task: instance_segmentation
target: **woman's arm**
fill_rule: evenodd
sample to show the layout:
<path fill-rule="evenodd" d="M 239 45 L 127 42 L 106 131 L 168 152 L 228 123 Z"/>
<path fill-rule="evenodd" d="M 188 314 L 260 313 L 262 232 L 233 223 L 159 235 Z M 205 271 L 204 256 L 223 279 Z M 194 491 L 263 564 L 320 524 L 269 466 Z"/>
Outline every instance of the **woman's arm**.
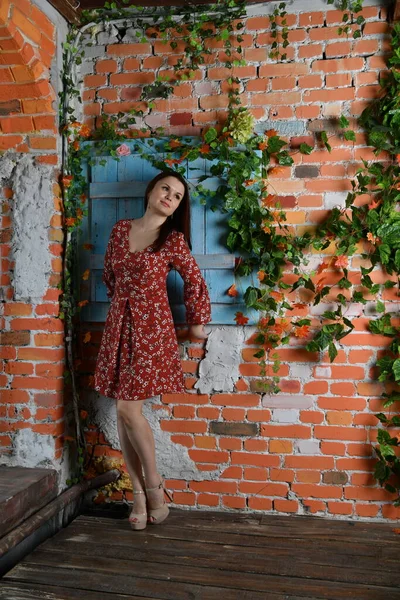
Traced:
<path fill-rule="evenodd" d="M 190 332 L 193 337 L 197 337 L 203 339 L 207 337 L 204 331 L 204 324 L 211 322 L 211 305 L 208 290 L 205 281 L 195 260 L 193 257 L 182 233 L 176 232 L 176 237 L 171 258 L 171 266 L 179 272 L 184 282 L 184 301 L 186 309 L 186 320 L 190 328 Z"/>

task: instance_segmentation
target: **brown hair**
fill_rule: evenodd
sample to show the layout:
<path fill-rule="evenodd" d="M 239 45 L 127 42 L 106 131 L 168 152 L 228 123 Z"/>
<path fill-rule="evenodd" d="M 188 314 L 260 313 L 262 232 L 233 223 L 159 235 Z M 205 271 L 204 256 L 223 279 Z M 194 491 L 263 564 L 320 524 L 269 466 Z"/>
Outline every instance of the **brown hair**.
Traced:
<path fill-rule="evenodd" d="M 157 182 L 170 176 L 175 178 L 183 184 L 185 192 L 179 204 L 172 217 L 167 218 L 161 227 L 159 235 L 157 239 L 152 245 L 154 251 L 160 250 L 171 231 L 175 230 L 183 233 L 190 249 L 191 249 L 190 228 L 190 200 L 189 187 L 185 179 L 177 171 L 167 170 L 161 172 L 148 183 L 145 193 L 144 203 L 145 211 L 147 208 L 149 195 L 157 183 Z"/>

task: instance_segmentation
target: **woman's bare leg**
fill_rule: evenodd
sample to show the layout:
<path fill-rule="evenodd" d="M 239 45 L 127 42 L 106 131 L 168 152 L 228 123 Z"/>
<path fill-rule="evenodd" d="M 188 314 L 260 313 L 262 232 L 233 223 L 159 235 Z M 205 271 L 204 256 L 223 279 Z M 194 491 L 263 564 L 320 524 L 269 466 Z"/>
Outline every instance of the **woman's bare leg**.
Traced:
<path fill-rule="evenodd" d="M 123 428 L 122 438 L 127 439 L 131 447 L 137 455 L 137 459 L 133 457 L 131 451 L 129 460 L 134 472 L 137 473 L 135 465 L 139 461 L 143 469 L 144 476 L 146 483 L 146 487 L 151 488 L 156 487 L 160 482 L 160 477 L 157 470 L 156 456 L 153 432 L 147 420 L 142 412 L 144 400 L 136 401 L 117 400 L 117 409 L 118 419 Z M 124 432 L 127 436 L 124 438 Z M 129 454 L 129 446 L 125 444 L 128 448 Z"/>

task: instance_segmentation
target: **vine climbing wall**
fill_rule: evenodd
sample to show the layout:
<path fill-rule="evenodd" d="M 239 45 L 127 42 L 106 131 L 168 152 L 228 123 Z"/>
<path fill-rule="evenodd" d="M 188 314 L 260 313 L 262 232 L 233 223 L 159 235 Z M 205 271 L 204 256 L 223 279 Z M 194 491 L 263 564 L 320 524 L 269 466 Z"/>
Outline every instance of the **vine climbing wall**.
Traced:
<path fill-rule="evenodd" d="M 181 347 L 187 390 L 185 395 L 166 395 L 147 404 L 146 410 L 156 433 L 160 467 L 177 506 L 268 511 L 344 517 L 394 519 L 400 516 L 399 509 L 393 508 L 393 496 L 379 487 L 372 475 L 374 464 L 373 448 L 379 424 L 374 414 L 382 409 L 382 384 L 377 382 L 374 364 L 391 339 L 368 332 L 367 323 L 375 304 L 372 300 L 365 305 L 351 304 L 346 316 L 355 322 L 355 330 L 340 342 L 339 354 L 332 365 L 328 357 L 306 351 L 301 338 L 277 350 L 281 363 L 279 371 L 281 392 L 273 396 L 259 392 L 260 371 L 252 327 L 211 326 L 209 344 L 184 342 Z M 272 39 L 266 5 L 253 6 L 242 33 L 246 66 L 234 67 L 233 76 L 240 78 L 240 100 L 256 118 L 256 132 L 277 131 L 288 143 L 295 165 L 277 168 L 269 180 L 287 215 L 287 222 L 299 235 L 316 227 L 334 206 L 343 207 L 353 177 L 362 160 L 374 157 L 356 120 L 366 106 L 381 93 L 379 82 L 385 72 L 389 41 L 386 9 L 378 5 L 363 8 L 366 23 L 361 39 L 338 35 L 342 12 L 325 7 L 311 12 L 300 0 L 293 5 L 286 21 L 289 28 L 287 59 L 281 62 L 268 58 Z M 171 68 L 182 50 L 179 40 L 176 50 L 156 39 L 137 43 L 135 33 L 125 29 L 123 34 L 113 24 L 96 32 L 83 63 L 83 120 L 91 127 L 96 127 L 100 115 L 140 108 L 141 85 L 154 82 L 157 69 L 160 75 L 173 75 Z M 201 135 L 207 127 L 218 125 L 227 117 L 229 71 L 223 66 L 223 42 L 213 42 L 205 65 L 195 72 L 194 79 L 181 84 L 170 98 L 155 100 L 153 112 L 144 121 L 153 128 L 162 126 L 169 135 Z M 92 324 L 92 338 L 82 351 L 85 357 L 81 367 L 84 396 L 92 401 L 93 422 L 89 426 L 88 441 L 98 459 L 106 457 L 121 460 L 116 436 L 114 403 L 94 395 L 89 386 L 102 329 Z M 218 345 L 225 348 L 225 360 L 231 369 L 232 379 L 216 386 L 220 376 L 213 352 Z M 356 133 L 356 142 L 344 140 L 337 132 L 336 118 L 345 114 Z M 318 132 L 328 132 L 331 153 L 318 143 Z M 349 265 L 350 277 L 355 277 L 362 258 L 356 254 Z M 303 289 L 290 297 L 301 303 L 310 301 L 309 292 Z M 389 288 L 382 298 L 395 310 L 397 298 Z M 303 142 L 315 148 L 309 156 L 295 152 Z M 310 255 L 310 264 L 317 268 L 324 256 L 316 253 Z M 326 307 L 310 308 L 315 324 Z M 337 282 L 337 273 L 327 270 L 326 285 Z M 382 272 L 370 275 L 379 284 L 386 280 Z"/>

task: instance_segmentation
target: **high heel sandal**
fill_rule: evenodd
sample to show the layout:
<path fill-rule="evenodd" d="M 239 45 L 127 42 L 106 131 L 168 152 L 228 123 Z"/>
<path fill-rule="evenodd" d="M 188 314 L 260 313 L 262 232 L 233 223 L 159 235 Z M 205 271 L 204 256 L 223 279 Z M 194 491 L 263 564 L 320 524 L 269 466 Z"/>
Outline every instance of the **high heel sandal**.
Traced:
<path fill-rule="evenodd" d="M 148 510 L 148 522 L 154 525 L 160 523 L 166 519 L 169 513 L 169 508 L 163 496 L 163 504 L 157 508 L 153 508 Z M 172 502 L 172 498 L 168 492 L 164 487 L 164 482 L 161 478 L 159 485 L 155 487 L 151 488 L 145 488 L 146 492 L 152 492 L 161 489 L 163 490 L 164 494 L 166 494 L 169 500 Z"/>
<path fill-rule="evenodd" d="M 147 522 L 147 512 L 141 513 L 135 513 L 132 511 L 129 516 L 129 524 L 133 530 L 142 530 L 146 528 Z M 137 493 L 138 494 L 145 494 L 144 490 L 138 490 L 133 492 L 135 497 Z"/>

